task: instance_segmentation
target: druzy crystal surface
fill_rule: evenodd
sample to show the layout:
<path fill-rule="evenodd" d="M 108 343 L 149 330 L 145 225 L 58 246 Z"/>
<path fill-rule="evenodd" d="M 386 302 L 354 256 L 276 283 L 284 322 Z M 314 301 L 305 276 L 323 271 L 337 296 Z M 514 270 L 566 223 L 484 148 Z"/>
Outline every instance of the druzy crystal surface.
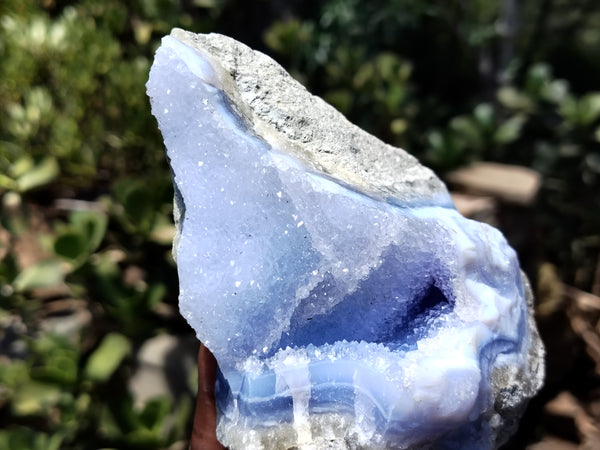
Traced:
<path fill-rule="evenodd" d="M 232 449 L 339 448 L 493 448 L 507 439 L 529 397 L 539 389 L 543 376 L 543 351 L 530 312 L 531 295 L 515 254 L 497 229 L 462 218 L 453 206 L 445 188 L 435 175 L 405 152 L 384 144 L 347 122 L 338 112 L 307 92 L 269 58 L 225 36 L 198 35 L 175 29 L 157 51 L 147 88 L 164 139 L 176 189 L 176 219 L 179 232 L 174 244 L 180 279 L 180 309 L 201 340 L 215 355 L 220 371 L 216 389 L 219 416 L 218 437 Z"/>

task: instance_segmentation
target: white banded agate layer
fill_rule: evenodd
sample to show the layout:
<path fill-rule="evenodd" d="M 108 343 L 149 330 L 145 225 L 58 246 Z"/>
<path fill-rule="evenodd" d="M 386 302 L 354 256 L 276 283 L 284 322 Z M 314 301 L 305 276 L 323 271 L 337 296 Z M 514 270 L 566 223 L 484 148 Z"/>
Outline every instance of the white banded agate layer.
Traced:
<path fill-rule="evenodd" d="M 164 138 L 176 190 L 178 237 L 174 244 L 180 280 L 180 309 L 201 340 L 216 356 L 220 370 L 217 388 L 219 439 L 231 449 L 411 448 L 493 448 L 507 439 L 529 397 L 540 388 L 543 376 L 543 350 L 530 315 L 530 294 L 515 254 L 497 229 L 460 217 L 440 180 L 405 152 L 386 145 L 348 123 L 335 110 L 309 94 L 269 58 L 221 35 L 196 35 L 176 29 L 158 48 L 147 86 L 153 110 Z"/>

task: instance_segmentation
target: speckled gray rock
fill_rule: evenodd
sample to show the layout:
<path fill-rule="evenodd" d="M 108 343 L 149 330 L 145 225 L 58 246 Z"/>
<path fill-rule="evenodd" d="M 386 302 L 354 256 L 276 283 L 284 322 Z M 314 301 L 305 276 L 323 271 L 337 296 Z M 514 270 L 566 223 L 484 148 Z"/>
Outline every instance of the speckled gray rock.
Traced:
<path fill-rule="evenodd" d="M 419 202 L 436 198 L 436 202 L 450 202 L 444 185 L 431 170 L 421 165 L 416 158 L 401 149 L 388 145 L 352 124 L 334 108 L 318 97 L 312 95 L 272 59 L 229 37 L 217 34 L 196 34 L 175 28 L 170 35 L 182 42 L 200 50 L 214 59 L 213 67 L 223 72 L 217 74 L 218 80 L 240 115 L 249 119 L 258 134 L 276 147 L 282 147 L 308 165 L 364 191 L 382 196 L 392 196 L 402 200 L 414 200 L 417 193 Z"/>

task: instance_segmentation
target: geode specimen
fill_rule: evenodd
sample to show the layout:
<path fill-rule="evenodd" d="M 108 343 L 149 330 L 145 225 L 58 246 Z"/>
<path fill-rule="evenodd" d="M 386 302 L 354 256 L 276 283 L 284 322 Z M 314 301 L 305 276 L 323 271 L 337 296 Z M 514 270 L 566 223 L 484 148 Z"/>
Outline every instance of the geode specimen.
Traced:
<path fill-rule="evenodd" d="M 179 232 L 174 244 L 180 279 L 180 308 L 200 339 L 215 355 L 221 372 L 216 387 L 219 439 L 231 449 L 412 448 L 495 448 L 508 438 L 529 398 L 542 386 L 544 352 L 531 315 L 531 292 L 514 253 L 498 230 L 459 216 L 441 180 L 404 151 L 385 144 L 346 121 L 337 111 L 304 89 L 270 58 L 222 35 L 196 35 L 175 29 L 157 51 L 147 88 L 164 139 L 176 187 L 176 218 Z"/>

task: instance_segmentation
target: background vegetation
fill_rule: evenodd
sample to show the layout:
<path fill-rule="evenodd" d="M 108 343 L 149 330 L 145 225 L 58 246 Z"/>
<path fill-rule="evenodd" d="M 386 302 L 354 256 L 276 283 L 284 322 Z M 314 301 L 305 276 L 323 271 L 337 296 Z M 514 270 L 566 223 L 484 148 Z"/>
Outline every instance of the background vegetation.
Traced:
<path fill-rule="evenodd" d="M 528 2 L 464 0 L 437 2 L 406 0 L 243 1 L 239 0 L 3 0 L 0 6 L 0 428 L 0 447 L 8 449 L 160 448 L 184 446 L 189 432 L 194 391 L 193 375 L 181 397 L 162 396 L 136 406 L 128 383 L 136 366 L 136 354 L 143 343 L 157 335 L 189 335 L 192 331 L 176 313 L 177 279 L 170 251 L 172 190 L 161 139 L 143 87 L 160 38 L 176 26 L 199 32 L 223 32 L 271 55 L 312 91 L 325 98 L 353 121 L 388 142 L 406 148 L 443 175 L 447 171 L 479 159 L 531 166 L 543 175 L 543 186 L 532 218 L 534 233 L 529 244 L 530 278 L 537 281 L 537 269 L 544 261 L 554 264 L 561 280 L 589 292 L 596 288 L 600 233 L 600 3 L 586 0 L 532 0 Z M 534 422 L 518 439 L 535 440 L 544 434 L 544 424 Z M 84 319 L 69 329 L 52 325 L 83 314 Z"/>

